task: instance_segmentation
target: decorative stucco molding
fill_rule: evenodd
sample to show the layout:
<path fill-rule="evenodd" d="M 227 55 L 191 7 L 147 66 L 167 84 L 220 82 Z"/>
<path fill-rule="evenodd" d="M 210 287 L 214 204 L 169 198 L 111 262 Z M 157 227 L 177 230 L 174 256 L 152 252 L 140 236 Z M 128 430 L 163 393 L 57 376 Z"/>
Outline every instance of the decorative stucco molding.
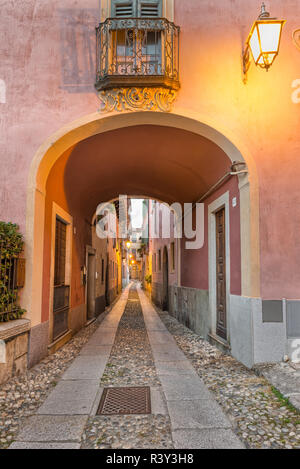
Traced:
<path fill-rule="evenodd" d="M 125 111 L 155 111 L 170 112 L 177 95 L 176 91 L 164 88 L 134 87 L 128 88 L 118 88 L 99 92 L 98 95 L 101 103 L 100 112 Z"/>

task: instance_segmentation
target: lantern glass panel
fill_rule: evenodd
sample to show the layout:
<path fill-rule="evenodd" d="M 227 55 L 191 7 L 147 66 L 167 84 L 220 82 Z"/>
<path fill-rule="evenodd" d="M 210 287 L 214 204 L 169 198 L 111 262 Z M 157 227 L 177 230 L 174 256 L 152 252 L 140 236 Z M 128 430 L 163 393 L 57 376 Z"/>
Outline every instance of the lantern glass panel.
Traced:
<path fill-rule="evenodd" d="M 257 27 L 255 27 L 252 35 L 249 42 L 251 50 L 255 63 L 257 63 L 257 61 L 261 53 L 258 35 Z"/>
<path fill-rule="evenodd" d="M 267 23 L 262 23 L 258 24 L 262 52 L 272 52 L 277 53 L 279 48 L 279 43 L 282 24 L 280 23 L 269 23 L 265 22 Z"/>

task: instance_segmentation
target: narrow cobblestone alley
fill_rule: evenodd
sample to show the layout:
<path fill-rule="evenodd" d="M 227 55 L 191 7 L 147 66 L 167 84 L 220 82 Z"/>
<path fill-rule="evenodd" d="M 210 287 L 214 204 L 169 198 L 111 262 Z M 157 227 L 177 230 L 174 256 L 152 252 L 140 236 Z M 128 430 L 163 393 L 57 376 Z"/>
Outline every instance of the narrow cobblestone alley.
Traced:
<path fill-rule="evenodd" d="M 125 290 L 108 315 L 79 334 L 68 345 L 23 376 L 10 380 L 0 388 L 0 414 L 1 448 L 9 448 L 140 449 L 203 448 L 274 448 L 300 448 L 300 420 L 299 413 L 274 393 L 265 378 L 259 377 L 232 358 L 224 355 L 165 312 L 155 309 L 139 286 L 133 285 Z M 151 413 L 146 415 L 96 415 L 101 397 L 104 388 L 139 387 L 150 386 L 151 404 Z"/>

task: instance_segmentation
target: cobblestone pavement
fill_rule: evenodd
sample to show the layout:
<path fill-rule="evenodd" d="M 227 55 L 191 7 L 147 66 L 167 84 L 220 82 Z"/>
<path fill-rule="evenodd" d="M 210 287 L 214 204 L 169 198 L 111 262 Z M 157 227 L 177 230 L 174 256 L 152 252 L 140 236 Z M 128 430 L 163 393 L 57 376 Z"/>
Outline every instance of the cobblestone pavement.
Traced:
<path fill-rule="evenodd" d="M 223 354 L 217 349 L 202 339 L 195 333 L 181 324 L 167 313 L 157 310 L 161 319 L 176 341 L 179 347 L 189 359 L 196 370 L 225 412 L 233 424 L 235 432 L 248 448 L 300 449 L 300 413 L 286 402 L 280 395 L 275 395 L 269 382 L 245 367 L 233 358 Z"/>
<path fill-rule="evenodd" d="M 160 382 L 157 376 L 151 349 L 136 288 L 132 287 L 124 313 L 120 321 L 113 348 L 101 381 L 101 387 L 122 386 L 141 386 L 160 387 Z M 173 448 L 169 416 L 157 414 L 157 415 L 116 416 L 98 416 L 89 418 L 89 420 L 82 438 L 82 448 L 106 449 L 115 448 L 123 449 L 152 448 Z"/>
<path fill-rule="evenodd" d="M 104 316 L 82 330 L 75 336 L 63 347 L 59 351 L 43 360 L 36 366 L 25 373 L 15 377 L 0 386 L 0 449 L 5 449 L 10 445 L 22 424 L 24 418 L 34 414 L 47 397 L 57 383 L 63 373 L 77 356 L 80 350 L 99 326 Z"/>

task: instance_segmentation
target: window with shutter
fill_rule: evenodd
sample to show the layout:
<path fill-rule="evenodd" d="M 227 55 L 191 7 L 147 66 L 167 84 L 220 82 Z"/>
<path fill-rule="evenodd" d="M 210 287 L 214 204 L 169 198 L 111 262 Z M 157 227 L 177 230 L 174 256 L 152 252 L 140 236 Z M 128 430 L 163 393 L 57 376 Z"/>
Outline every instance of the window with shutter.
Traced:
<path fill-rule="evenodd" d="M 125 1 L 127 0 L 112 0 L 112 16 L 114 17 L 121 18 L 134 17 L 136 16 L 135 1 L 133 0 Z"/>
<path fill-rule="evenodd" d="M 137 17 L 148 18 L 156 18 L 162 16 L 162 0 L 112 0 L 112 16 L 119 18 Z"/>
<path fill-rule="evenodd" d="M 162 4 L 161 0 L 138 0 L 138 16 L 141 17 L 154 18 L 161 17 L 162 15 Z"/>

